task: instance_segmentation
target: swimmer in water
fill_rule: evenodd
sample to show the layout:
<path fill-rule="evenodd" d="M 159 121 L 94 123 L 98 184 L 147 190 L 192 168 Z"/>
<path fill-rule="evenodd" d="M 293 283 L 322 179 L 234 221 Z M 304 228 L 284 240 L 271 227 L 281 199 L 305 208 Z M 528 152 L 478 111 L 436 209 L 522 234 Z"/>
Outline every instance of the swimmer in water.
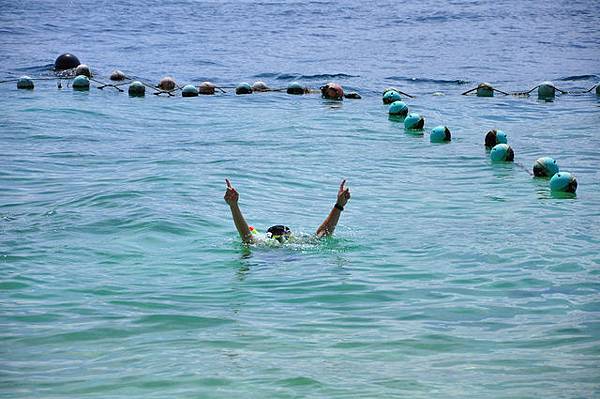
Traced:
<path fill-rule="evenodd" d="M 232 186 L 229 180 L 225 179 L 227 187 L 224 197 L 225 202 L 230 206 L 234 223 L 243 243 L 255 243 L 254 233 L 256 234 L 255 230 L 247 224 L 238 205 L 239 194 L 236 189 Z M 343 180 L 340 185 L 337 196 L 337 201 L 327 217 L 316 231 L 316 236 L 320 238 L 326 236 L 332 235 L 338 222 L 340 216 L 347 202 L 351 197 L 349 188 L 345 187 L 346 180 Z M 267 237 L 282 242 L 288 240 L 292 234 L 288 226 L 276 225 L 269 228 L 267 232 Z"/>

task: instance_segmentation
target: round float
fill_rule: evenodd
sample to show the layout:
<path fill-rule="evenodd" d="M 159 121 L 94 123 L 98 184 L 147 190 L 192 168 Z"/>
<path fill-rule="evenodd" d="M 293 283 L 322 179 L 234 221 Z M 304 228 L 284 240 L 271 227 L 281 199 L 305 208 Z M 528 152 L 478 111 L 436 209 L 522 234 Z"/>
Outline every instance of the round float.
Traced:
<path fill-rule="evenodd" d="M 451 133 L 447 126 L 438 126 L 433 128 L 430 134 L 430 141 L 439 143 L 442 142 L 447 142 L 451 141 Z"/>
<path fill-rule="evenodd" d="M 246 94 L 250 94 L 253 92 L 252 88 L 249 83 L 243 82 L 239 84 L 238 85 L 235 90 L 236 94 L 241 95 Z"/>
<path fill-rule="evenodd" d="M 409 110 L 407 104 L 401 101 L 395 101 L 391 103 L 389 107 L 388 112 L 390 116 L 402 117 L 406 117 L 408 113 Z"/>
<path fill-rule="evenodd" d="M 175 89 L 176 87 L 176 82 L 173 77 L 166 76 L 168 77 L 164 77 L 159 81 L 158 88 L 164 91 L 171 91 Z"/>
<path fill-rule="evenodd" d="M 199 92 L 197 88 L 193 85 L 189 84 L 185 86 L 184 86 L 182 90 L 182 97 L 193 97 L 198 96 Z"/>
<path fill-rule="evenodd" d="M 338 84 L 334 83 L 327 83 L 327 84 L 321 87 L 321 93 L 323 98 L 331 100 L 342 100 L 344 96 L 344 92 L 342 87 Z"/>
<path fill-rule="evenodd" d="M 553 83 L 549 81 L 546 81 L 541 83 L 538 87 L 538 98 L 543 99 L 550 99 L 555 97 L 556 89 Z"/>
<path fill-rule="evenodd" d="M 507 144 L 507 136 L 505 132 L 501 130 L 499 130 L 493 129 L 486 134 L 485 139 L 485 146 L 489 148 L 490 148 L 498 144 Z"/>
<path fill-rule="evenodd" d="M 122 81 L 126 79 L 126 77 L 124 73 L 122 71 L 118 70 L 114 70 L 111 74 L 110 76 L 110 80 L 113 81 Z"/>
<path fill-rule="evenodd" d="M 401 96 L 397 91 L 393 90 L 389 90 L 384 93 L 384 94 L 382 99 L 384 104 L 390 104 L 396 101 L 401 101 Z"/>
<path fill-rule="evenodd" d="M 206 95 L 214 95 L 216 87 L 213 83 L 209 82 L 203 82 L 198 86 L 198 90 L 199 94 Z"/>
<path fill-rule="evenodd" d="M 20 89 L 30 89 L 28 90 L 34 89 L 34 81 L 28 76 L 22 76 L 18 79 L 17 84 L 17 88 Z"/>
<path fill-rule="evenodd" d="M 422 130 L 424 126 L 425 121 L 423 117 L 417 113 L 412 113 L 408 114 L 404 121 L 404 125 L 406 130 Z"/>
<path fill-rule="evenodd" d="M 480 83 L 477 88 L 476 95 L 479 97 L 493 97 L 494 95 L 494 90 L 491 84 L 487 83 L 483 82 L 485 83 Z"/>
<path fill-rule="evenodd" d="M 83 75 L 88 77 L 89 78 L 93 77 L 90 69 L 88 65 L 84 64 L 81 64 L 77 66 L 74 72 L 75 72 L 75 75 Z"/>
<path fill-rule="evenodd" d="M 76 68 L 80 63 L 79 59 L 74 55 L 69 53 L 60 54 L 56 59 L 54 63 L 54 71 L 61 71 L 69 69 Z"/>
<path fill-rule="evenodd" d="M 493 147 L 490 153 L 490 157 L 493 162 L 514 162 L 514 151 L 509 145 L 505 144 L 498 144 Z"/>
<path fill-rule="evenodd" d="M 253 83 L 252 88 L 253 92 L 265 92 L 270 91 L 270 89 L 266 84 L 266 83 L 261 81 L 257 81 Z"/>
<path fill-rule="evenodd" d="M 72 86 L 74 90 L 85 91 L 85 90 L 89 90 L 90 84 L 90 82 L 87 76 L 81 75 L 77 75 L 74 79 L 72 83 Z"/>
<path fill-rule="evenodd" d="M 145 95 L 145 86 L 139 81 L 134 81 L 129 85 L 128 92 L 129 96 L 134 97 L 141 97 Z"/>
<path fill-rule="evenodd" d="M 559 172 L 559 167 L 557 163 L 553 158 L 547 157 L 541 157 L 534 162 L 533 169 L 534 176 L 539 177 L 551 177 Z"/>
<path fill-rule="evenodd" d="M 558 192 L 571 193 L 575 193 L 577 189 L 578 184 L 576 179 L 571 173 L 567 172 L 559 172 L 554 175 L 550 180 L 549 184 L 551 191 Z"/>
<path fill-rule="evenodd" d="M 294 82 L 289 83 L 287 87 L 287 94 L 298 95 L 300 95 L 304 94 L 304 89 L 299 82 L 294 81 Z"/>

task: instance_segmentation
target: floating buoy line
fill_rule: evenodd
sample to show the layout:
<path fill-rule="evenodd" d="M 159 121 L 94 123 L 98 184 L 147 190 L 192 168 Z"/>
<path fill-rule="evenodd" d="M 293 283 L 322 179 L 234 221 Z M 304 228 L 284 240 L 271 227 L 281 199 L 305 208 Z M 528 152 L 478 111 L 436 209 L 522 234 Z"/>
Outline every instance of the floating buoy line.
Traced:
<path fill-rule="evenodd" d="M 568 172 L 560 172 L 557 161 L 549 157 L 540 157 L 535 161 L 531 171 L 521 164 L 515 163 L 535 178 L 548 179 L 551 192 L 571 195 L 575 195 L 578 184 L 575 176 Z M 407 104 L 402 101 L 396 89 L 390 88 L 383 91 L 382 102 L 389 105 L 388 112 L 390 121 L 403 122 L 406 134 L 424 135 L 425 118 L 418 113 L 410 112 Z M 513 163 L 515 158 L 515 153 L 513 149 L 508 143 L 508 136 L 503 130 L 494 129 L 487 132 L 484 138 L 484 145 L 489 154 L 490 159 L 492 163 Z M 446 126 L 441 125 L 432 128 L 429 134 L 431 143 L 450 143 L 452 138 L 451 130 Z M 390 103 L 390 98 L 396 100 Z"/>
<path fill-rule="evenodd" d="M 121 87 L 127 86 L 127 91 L 130 97 L 144 97 L 148 88 L 155 95 L 175 96 L 180 91 L 182 97 L 196 97 L 202 95 L 214 95 L 218 93 L 227 93 L 228 88 L 234 90 L 236 95 L 246 95 L 258 92 L 285 92 L 291 95 L 301 95 L 319 93 L 327 100 L 360 99 L 361 95 L 355 92 L 345 92 L 340 84 L 330 82 L 316 89 L 304 86 L 295 81 L 288 84 L 286 88 L 270 88 L 264 81 L 257 81 L 252 84 L 242 82 L 235 86 L 218 86 L 210 82 L 203 82 L 198 85 L 188 84 L 179 86 L 173 77 L 165 76 L 155 85 L 134 76 L 129 76 L 119 70 L 114 71 L 109 75 L 110 84 L 96 79 L 88 65 L 80 63 L 77 57 L 68 53 L 59 56 L 54 63 L 55 76 L 34 78 L 27 76 L 0 81 L 0 83 L 15 83 L 18 89 L 33 90 L 37 81 L 57 81 L 57 87 L 62 88 L 63 80 L 75 90 L 88 92 L 92 82 L 97 84 L 96 89 L 112 88 L 120 92 L 126 91 Z M 415 97 L 393 87 L 384 89 L 382 96 L 383 104 L 389 105 L 388 114 L 391 121 L 402 122 L 406 133 L 415 134 L 423 134 L 426 119 L 418 113 L 410 112 L 408 105 L 402 101 L 402 96 L 410 98 Z M 531 171 L 521 165 L 528 173 L 536 178 L 548 178 L 551 192 L 575 194 L 578 184 L 575 176 L 568 172 L 561 172 L 555 159 L 548 157 L 540 157 L 535 162 Z M 538 99 L 552 101 L 555 97 L 557 92 L 561 94 L 587 94 L 595 90 L 595 95 L 600 96 L 600 83 L 585 91 L 566 91 L 558 88 L 551 82 L 545 81 L 526 91 L 508 92 L 499 89 L 486 82 L 481 83 L 477 86 L 462 93 L 462 95 L 474 94 L 479 97 L 494 97 L 496 92 L 506 96 L 528 96 L 537 89 Z M 514 162 L 515 152 L 508 142 L 507 134 L 501 130 L 494 129 L 486 133 L 484 143 L 492 163 Z M 435 126 L 430 133 L 430 143 L 449 143 L 452 139 L 451 130 L 446 126 Z"/>
<path fill-rule="evenodd" d="M 295 81 L 288 84 L 287 88 L 270 88 L 265 82 L 257 81 L 251 85 L 246 82 L 242 82 L 235 86 L 218 86 L 210 82 L 203 82 L 198 85 L 188 84 L 182 86 L 177 83 L 174 78 L 167 76 L 163 78 L 155 85 L 135 76 L 129 76 L 119 70 L 114 71 L 109 75 L 110 84 L 94 78 L 91 69 L 88 65 L 80 63 L 78 57 L 69 53 L 65 53 L 58 56 L 54 63 L 54 77 L 44 77 L 34 78 L 27 76 L 0 81 L 0 83 L 16 83 L 18 89 L 31 90 L 35 88 L 35 81 L 56 80 L 58 88 L 62 88 L 62 82 L 66 80 L 67 88 L 70 83 L 74 90 L 90 90 L 90 82 L 97 84 L 97 89 L 112 88 L 120 92 L 124 92 L 123 86 L 128 86 L 128 94 L 133 97 L 145 96 L 147 88 L 155 95 L 175 96 L 177 92 L 181 92 L 181 97 L 195 97 L 201 95 L 213 95 L 217 93 L 227 93 L 227 89 L 233 89 L 236 95 L 243 95 L 258 92 L 285 92 L 292 95 L 299 95 L 315 93 L 320 93 L 323 98 L 334 100 L 351 99 L 361 99 L 361 94 L 354 92 L 345 93 L 343 89 L 339 84 L 331 82 L 321 86 L 318 90 L 304 86 Z M 538 98 L 548 100 L 555 98 L 557 92 L 561 94 L 587 94 L 595 90 L 596 95 L 600 97 L 600 83 L 587 90 L 575 91 L 566 91 L 559 88 L 549 81 L 545 81 L 528 90 L 523 91 L 509 92 L 493 87 L 490 83 L 484 82 L 462 93 L 462 95 L 469 95 L 474 94 L 479 97 L 494 97 L 496 92 L 506 96 L 529 96 L 532 92 L 537 90 Z M 384 89 L 383 98 L 384 104 L 391 104 L 401 100 L 400 95 L 410 98 L 415 97 L 396 88 Z"/>

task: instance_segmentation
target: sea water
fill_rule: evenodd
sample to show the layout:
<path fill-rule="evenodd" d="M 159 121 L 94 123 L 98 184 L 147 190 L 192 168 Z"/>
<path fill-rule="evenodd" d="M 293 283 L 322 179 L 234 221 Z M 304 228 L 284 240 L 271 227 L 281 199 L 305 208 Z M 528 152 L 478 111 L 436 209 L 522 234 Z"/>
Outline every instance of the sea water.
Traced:
<path fill-rule="evenodd" d="M 459 94 L 486 80 L 503 91 L 524 91 L 547 79 L 563 90 L 584 91 L 600 81 L 598 7 L 594 2 L 559 3 L 503 1 L 468 1 L 366 4 L 359 2 L 68 2 L 0 2 L 1 79 L 23 75 L 48 76 L 54 57 L 68 50 L 90 65 L 101 81 L 116 67 L 153 83 L 169 73 L 182 83 L 210 80 L 225 87 L 257 79 L 282 88 L 294 79 L 314 88 L 331 80 L 362 94 L 363 100 L 325 101 L 317 95 L 293 96 L 282 93 L 180 97 L 131 98 L 110 88 L 78 93 L 53 81 L 38 81 L 34 91 L 17 90 L 12 83 L 0 84 L 0 397 L 195 398 L 404 397 L 587 398 L 600 396 L 600 173 L 599 99 L 593 94 L 561 95 L 548 103 L 533 96 L 481 98 Z M 242 246 L 224 200 L 226 177 L 240 192 L 240 206 L 249 223 L 263 233 L 272 224 L 287 224 L 298 236 L 312 235 L 334 205 L 340 181 L 346 178 L 352 194 L 332 239 L 301 240 L 285 245 Z M 401 122 L 390 120 L 380 92 L 392 85 L 416 97 L 402 99 L 426 119 L 424 134 L 406 133 Z M 534 160 L 549 155 L 579 180 L 576 196 L 551 194 L 547 180 L 530 177 Z M 492 164 L 483 144 L 486 131 L 504 129 L 515 152 L 515 164 Z M 449 144 L 430 144 L 428 134 L 435 125 L 448 125 L 453 137 Z"/>

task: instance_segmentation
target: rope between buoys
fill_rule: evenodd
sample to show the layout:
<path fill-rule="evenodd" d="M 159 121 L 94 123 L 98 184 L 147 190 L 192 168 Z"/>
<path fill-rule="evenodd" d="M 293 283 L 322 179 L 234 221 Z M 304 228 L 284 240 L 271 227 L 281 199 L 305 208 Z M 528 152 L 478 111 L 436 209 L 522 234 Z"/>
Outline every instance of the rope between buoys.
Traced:
<path fill-rule="evenodd" d="M 48 77 L 46 78 L 29 78 L 33 81 L 47 81 L 56 80 L 67 79 L 71 79 L 73 78 L 55 77 Z M 0 81 L 0 84 L 5 83 L 18 82 L 20 78 L 16 78 L 12 79 L 4 80 Z"/>
<path fill-rule="evenodd" d="M 101 85 L 97 87 L 97 88 L 101 90 L 105 87 L 112 87 L 119 91 L 120 92 L 124 92 L 124 90 L 118 87 L 114 84 L 108 84 L 97 80 L 93 78 L 89 78 L 89 80 Z"/>

